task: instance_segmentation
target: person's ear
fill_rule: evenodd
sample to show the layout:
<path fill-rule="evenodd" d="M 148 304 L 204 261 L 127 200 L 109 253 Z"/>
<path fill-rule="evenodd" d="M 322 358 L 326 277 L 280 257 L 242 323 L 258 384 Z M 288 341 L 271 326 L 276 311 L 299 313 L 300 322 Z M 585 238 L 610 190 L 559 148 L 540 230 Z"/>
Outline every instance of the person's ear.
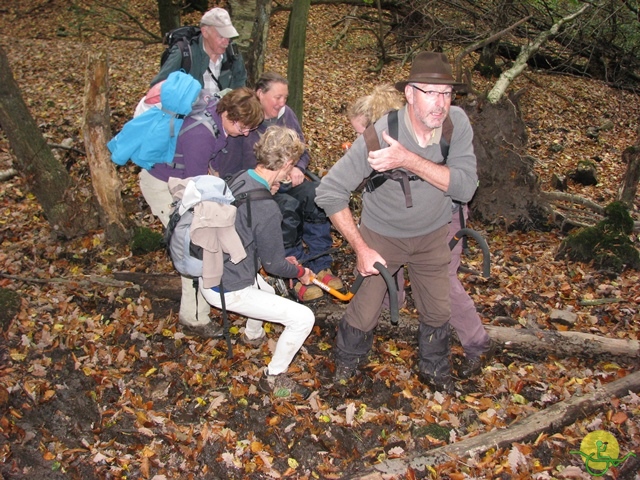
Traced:
<path fill-rule="evenodd" d="M 408 83 L 405 87 L 404 91 L 407 103 L 409 104 L 413 104 L 413 100 L 414 90 Z"/>

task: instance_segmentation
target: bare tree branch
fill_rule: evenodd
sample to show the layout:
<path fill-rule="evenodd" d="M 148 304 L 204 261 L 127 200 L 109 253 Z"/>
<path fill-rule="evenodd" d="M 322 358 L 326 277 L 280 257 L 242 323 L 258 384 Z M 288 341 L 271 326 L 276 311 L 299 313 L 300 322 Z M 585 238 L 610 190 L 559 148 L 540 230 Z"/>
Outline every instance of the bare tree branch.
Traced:
<path fill-rule="evenodd" d="M 457 82 L 460 82 L 462 77 L 462 69 L 461 64 L 463 59 L 472 52 L 484 46 L 497 40 L 518 26 L 527 21 L 532 17 L 528 16 L 523 18 L 514 24 L 491 36 L 487 38 L 474 43 L 467 47 L 459 54 L 455 57 L 456 78 Z"/>
<path fill-rule="evenodd" d="M 492 89 L 487 96 L 488 101 L 495 104 L 502 98 L 508 87 L 515 78 L 527 68 L 527 60 L 551 37 L 557 34 L 561 27 L 566 23 L 571 21 L 589 9 L 592 5 L 587 3 L 582 6 L 579 10 L 557 21 L 548 31 L 541 32 L 531 44 L 523 46 L 512 68 L 502 73 L 500 77 Z"/>

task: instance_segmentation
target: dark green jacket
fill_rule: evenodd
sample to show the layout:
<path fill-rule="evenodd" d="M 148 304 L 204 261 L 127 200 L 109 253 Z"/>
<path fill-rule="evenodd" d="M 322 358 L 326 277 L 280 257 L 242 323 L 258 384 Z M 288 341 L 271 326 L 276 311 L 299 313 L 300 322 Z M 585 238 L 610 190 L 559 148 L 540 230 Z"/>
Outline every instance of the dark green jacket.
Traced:
<path fill-rule="evenodd" d="M 225 53 L 222 60 L 223 66 L 219 79 L 221 91 L 227 88 L 235 89 L 246 85 L 247 75 L 242 55 L 239 53 L 228 69 L 224 69 L 227 58 L 227 54 Z M 200 82 L 201 86 L 205 87 L 203 77 L 207 71 L 210 59 L 206 53 L 203 46 L 203 37 L 200 35 L 197 42 L 191 42 L 191 68 L 188 73 Z M 151 82 L 151 86 L 167 78 L 170 73 L 181 69 L 182 56 L 178 45 L 176 44 L 172 49 L 166 61 L 157 75 Z"/>

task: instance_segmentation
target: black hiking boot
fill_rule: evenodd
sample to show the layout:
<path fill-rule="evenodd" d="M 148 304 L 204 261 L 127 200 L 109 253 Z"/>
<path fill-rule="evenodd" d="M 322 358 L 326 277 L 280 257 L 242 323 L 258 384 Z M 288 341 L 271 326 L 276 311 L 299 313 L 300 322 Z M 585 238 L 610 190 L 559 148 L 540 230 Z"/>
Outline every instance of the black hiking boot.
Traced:
<path fill-rule="evenodd" d="M 458 370 L 458 378 L 467 379 L 480 373 L 482 369 L 494 356 L 498 349 L 498 344 L 494 339 L 490 339 L 486 350 L 481 355 L 472 357 L 466 357 Z"/>

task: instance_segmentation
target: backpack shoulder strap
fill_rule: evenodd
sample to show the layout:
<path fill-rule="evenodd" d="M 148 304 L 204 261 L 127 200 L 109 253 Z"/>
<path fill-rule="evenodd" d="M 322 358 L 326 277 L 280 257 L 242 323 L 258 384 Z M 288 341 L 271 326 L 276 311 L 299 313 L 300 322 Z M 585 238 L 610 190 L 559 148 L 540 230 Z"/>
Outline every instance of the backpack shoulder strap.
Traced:
<path fill-rule="evenodd" d="M 215 139 L 219 136 L 220 132 L 218 127 L 212 116 L 208 114 L 204 111 L 189 115 L 195 119 L 195 121 L 186 127 L 182 128 L 179 132 L 179 135 L 181 135 L 195 127 L 202 124 L 206 127 Z"/>
<path fill-rule="evenodd" d="M 364 179 L 362 183 L 357 187 L 356 191 L 361 191 L 365 186 L 368 191 L 372 191 L 385 182 L 387 178 L 384 173 L 377 172 L 373 172 L 370 176 Z M 368 151 L 375 151 L 380 149 L 381 147 L 377 133 L 375 129 L 374 124 L 370 124 L 363 133 L 363 135 Z M 391 137 L 397 140 L 399 135 L 398 116 L 398 110 L 392 110 L 387 114 L 388 132 Z"/>
<path fill-rule="evenodd" d="M 379 141 L 374 125 L 370 124 L 363 133 L 363 135 L 368 151 L 375 151 L 381 148 Z"/>
<path fill-rule="evenodd" d="M 190 36 L 191 37 L 183 38 L 178 41 L 178 46 L 181 52 L 181 69 L 185 71 L 185 73 L 189 73 L 191 69 L 192 65 L 192 60 L 191 45 L 200 41 L 201 33 L 200 28 L 194 27 L 189 27 L 193 29 Z"/>
<path fill-rule="evenodd" d="M 447 160 L 454 127 L 450 116 L 447 116 L 443 124 L 442 134 L 440 140 L 440 147 L 443 160 L 442 164 L 446 164 Z"/>
<path fill-rule="evenodd" d="M 191 51 L 190 42 L 184 38 L 180 38 L 176 43 L 177 47 L 181 54 L 181 64 L 180 68 L 186 73 L 189 73 L 191 68 Z"/>
<path fill-rule="evenodd" d="M 372 151 L 379 150 L 381 147 L 377 133 L 375 129 L 374 124 L 370 124 L 365 130 L 363 134 L 368 151 Z M 388 113 L 388 132 L 391 137 L 397 140 L 399 135 L 398 118 L 398 110 L 393 110 Z"/>
<path fill-rule="evenodd" d="M 225 51 L 224 59 L 221 68 L 221 72 L 227 70 L 231 70 L 232 67 L 238 56 L 238 50 L 237 46 L 234 42 L 230 42 Z"/>
<path fill-rule="evenodd" d="M 388 113 L 388 133 L 393 139 L 398 140 L 399 135 L 398 114 L 398 110 L 393 110 Z"/>
<path fill-rule="evenodd" d="M 251 202 L 257 201 L 268 200 L 275 201 L 270 191 L 265 188 L 260 188 L 248 190 L 240 193 L 235 193 L 245 184 L 244 181 L 235 183 L 236 179 L 245 171 L 243 170 L 226 177 L 225 180 L 235 198 L 233 205 L 239 208 L 242 204 L 247 203 L 247 222 L 250 229 L 252 226 Z"/>

